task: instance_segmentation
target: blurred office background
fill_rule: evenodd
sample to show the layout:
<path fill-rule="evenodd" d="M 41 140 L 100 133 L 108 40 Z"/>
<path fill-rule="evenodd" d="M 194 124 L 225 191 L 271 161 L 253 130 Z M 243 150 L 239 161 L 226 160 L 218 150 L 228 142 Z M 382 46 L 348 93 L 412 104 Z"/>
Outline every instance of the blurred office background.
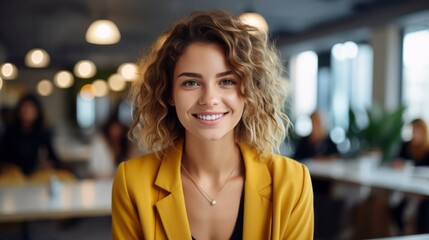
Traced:
<path fill-rule="evenodd" d="M 293 157 L 299 140 L 312 132 L 311 114 L 317 110 L 329 138 L 337 148 L 334 159 L 349 162 L 375 149 L 380 153 L 377 166 L 390 167 L 395 162 L 401 143 L 410 139 L 412 134 L 409 123 L 417 117 L 429 123 L 429 0 L 293 0 L 187 1 L 165 0 L 152 1 L 112 0 L 40 0 L 33 1 L 15 0 L 2 2 L 0 9 L 0 106 L 5 116 L 0 123 L 0 133 L 5 133 L 8 127 L 7 120 L 23 95 L 33 92 L 40 99 L 48 125 L 52 133 L 52 144 L 61 162 L 60 170 L 72 174 L 73 181 L 111 179 L 118 162 L 141 153 L 131 142 L 127 142 L 125 154 L 121 144 L 109 139 L 108 124 L 115 121 L 123 132 L 131 122 L 131 108 L 126 96 L 131 84 L 137 79 L 136 64 L 140 56 L 173 21 L 195 10 L 222 8 L 236 15 L 253 12 L 262 15 L 266 22 L 269 36 L 276 43 L 286 69 L 285 79 L 289 84 L 289 97 L 286 109 L 294 125 L 281 151 L 286 155 Z M 419 233 L 413 220 L 416 210 L 407 206 L 405 228 L 398 227 L 390 210 L 399 197 L 413 203 L 428 197 L 429 191 L 419 193 L 398 189 L 375 189 L 342 181 L 338 184 L 330 178 L 330 188 L 327 198 L 316 196 L 316 231 L 316 239 L 357 239 L 394 236 Z M 109 213 L 100 214 L 86 214 L 81 218 L 59 217 L 51 220 L 47 217 L 0 221 L 0 239 L 17 239 L 22 233 L 22 227 L 3 227 L 24 222 L 24 233 L 36 239 L 70 239 L 81 231 L 83 240 L 88 231 L 99 231 L 99 239 L 110 237 Z M 90 36 L 90 26 L 99 19 L 111 21 L 115 26 L 110 31 L 118 31 L 109 39 Z M 372 134 L 381 137 L 373 142 L 366 133 L 374 126 L 381 131 Z M 36 184 L 52 184 L 52 177 L 46 177 Z M 28 182 L 29 176 L 25 176 L 21 187 L 33 184 Z M 5 182 L 0 188 L 12 185 Z M 93 234 L 87 239 L 97 239 Z M 128 140 L 119 137 L 121 143 Z M 298 160 L 308 163 L 306 158 Z"/>

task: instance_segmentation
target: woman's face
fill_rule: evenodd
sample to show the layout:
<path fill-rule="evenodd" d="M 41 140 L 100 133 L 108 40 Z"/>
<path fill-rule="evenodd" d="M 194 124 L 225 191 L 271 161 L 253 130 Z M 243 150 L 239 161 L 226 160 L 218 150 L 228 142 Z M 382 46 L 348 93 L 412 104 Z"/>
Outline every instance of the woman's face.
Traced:
<path fill-rule="evenodd" d="M 118 122 L 112 122 L 108 129 L 109 133 L 108 134 L 111 140 L 121 140 L 122 138 L 123 133 L 123 129 L 122 125 Z"/>
<path fill-rule="evenodd" d="M 224 138 L 225 136 L 234 137 L 234 128 L 239 122 L 242 116 L 244 107 L 244 100 L 240 91 L 240 87 L 241 81 L 231 70 L 227 63 L 223 49 L 219 45 L 199 42 L 195 42 L 188 46 L 177 62 L 174 70 L 173 83 L 173 88 L 171 104 L 175 106 L 177 115 L 179 120 L 186 130 L 186 135 L 192 135 L 203 140 L 218 140 Z"/>
<path fill-rule="evenodd" d="M 420 144 L 425 142 L 425 133 L 424 129 L 421 125 L 417 124 L 413 124 L 412 127 L 413 136 L 412 138 L 412 142 L 416 144 Z"/>
<path fill-rule="evenodd" d="M 24 125 L 28 126 L 34 123 L 38 116 L 38 113 L 36 107 L 34 103 L 30 101 L 26 101 L 22 103 L 22 104 L 19 111 L 19 115 L 21 120 Z"/>

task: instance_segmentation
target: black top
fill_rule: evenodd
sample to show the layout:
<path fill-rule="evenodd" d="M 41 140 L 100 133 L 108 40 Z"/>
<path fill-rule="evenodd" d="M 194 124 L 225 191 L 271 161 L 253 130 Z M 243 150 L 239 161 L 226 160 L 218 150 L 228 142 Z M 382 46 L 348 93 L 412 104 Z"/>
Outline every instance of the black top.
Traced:
<path fill-rule="evenodd" d="M 317 156 L 327 156 L 335 154 L 339 154 L 336 146 L 334 142 L 328 137 L 327 137 L 322 141 L 318 143 L 313 143 L 310 141 L 308 136 L 300 139 L 297 144 L 293 158 L 297 160 L 303 160 L 309 158 L 311 158 Z"/>
<path fill-rule="evenodd" d="M 240 240 L 242 239 L 243 227 L 244 209 L 244 190 L 243 190 L 241 195 L 239 209 L 236 222 L 231 236 L 230 239 L 231 240 Z M 192 240 L 197 240 L 193 237 L 192 235 Z"/>
<path fill-rule="evenodd" d="M 414 159 L 410 154 L 408 151 L 408 150 L 410 143 L 411 142 L 404 142 L 401 147 L 401 149 L 399 153 L 399 157 L 405 160 L 409 160 L 413 161 L 414 165 L 417 166 L 429 166 L 429 152 L 428 152 L 425 154 L 419 159 Z"/>
<path fill-rule="evenodd" d="M 15 164 L 20 167 L 24 174 L 29 175 L 35 171 L 39 164 L 39 156 L 42 150 L 46 150 L 47 158 L 52 161 L 55 167 L 59 167 L 59 160 L 52 146 L 51 133 L 47 129 L 30 132 L 28 133 L 20 131 L 17 127 L 9 127 L 4 134 L 1 141 L 0 152 L 0 161 Z"/>

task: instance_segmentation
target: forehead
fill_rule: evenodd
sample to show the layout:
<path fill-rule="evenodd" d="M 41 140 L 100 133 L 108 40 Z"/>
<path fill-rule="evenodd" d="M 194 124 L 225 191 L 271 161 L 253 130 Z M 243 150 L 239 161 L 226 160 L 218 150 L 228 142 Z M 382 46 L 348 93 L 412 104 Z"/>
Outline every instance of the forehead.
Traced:
<path fill-rule="evenodd" d="M 213 43 L 194 42 L 188 46 L 179 58 L 176 64 L 174 71 L 174 76 L 176 76 L 182 72 L 191 72 L 200 73 L 205 72 L 209 73 L 214 72 L 221 72 L 229 69 L 229 65 L 226 59 L 225 52 L 219 44 Z"/>
<path fill-rule="evenodd" d="M 22 102 L 21 107 L 35 107 L 36 105 L 33 101 L 29 100 L 24 101 Z"/>

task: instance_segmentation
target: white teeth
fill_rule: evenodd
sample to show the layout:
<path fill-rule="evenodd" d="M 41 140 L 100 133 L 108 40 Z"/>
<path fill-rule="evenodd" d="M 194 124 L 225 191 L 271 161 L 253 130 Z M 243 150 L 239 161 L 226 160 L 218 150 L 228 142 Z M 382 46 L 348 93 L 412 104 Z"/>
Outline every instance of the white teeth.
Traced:
<path fill-rule="evenodd" d="M 197 114 L 197 116 L 198 118 L 203 120 L 212 121 L 218 119 L 224 115 L 222 114 L 206 115 Z"/>

